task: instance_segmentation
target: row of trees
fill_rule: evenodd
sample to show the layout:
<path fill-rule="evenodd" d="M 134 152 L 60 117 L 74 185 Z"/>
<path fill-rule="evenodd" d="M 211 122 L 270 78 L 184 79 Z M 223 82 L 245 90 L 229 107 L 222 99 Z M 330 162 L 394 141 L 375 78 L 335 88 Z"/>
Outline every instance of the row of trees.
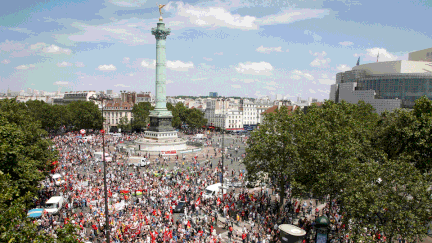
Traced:
<path fill-rule="evenodd" d="M 33 199 L 37 196 L 41 181 L 46 178 L 53 167 L 52 161 L 57 160 L 58 152 L 52 149 L 52 144 L 51 140 L 45 138 L 48 134 L 44 128 L 52 128 L 52 124 L 43 124 L 47 127 L 42 127 L 41 117 L 47 115 L 36 113 L 40 116 L 36 116 L 34 110 L 36 106 L 29 105 L 22 103 L 18 103 L 14 100 L 5 99 L 0 101 L 0 219 L 0 242 L 78 242 L 75 225 L 69 224 L 61 229 L 56 230 L 57 240 L 53 236 L 37 230 L 36 226 L 31 220 L 27 218 L 27 210 L 33 206 Z"/>
<path fill-rule="evenodd" d="M 98 107 L 95 103 L 88 101 L 80 101 L 72 102 L 67 105 L 51 105 L 43 101 L 35 100 L 30 100 L 25 103 L 26 108 L 32 116 L 41 123 L 43 129 L 49 132 L 58 131 L 65 127 L 68 130 L 91 129 L 98 129 L 102 128 L 102 115 Z"/>
<path fill-rule="evenodd" d="M 299 197 L 306 192 L 318 197 L 328 196 L 340 202 L 344 225 L 349 226 L 349 238 L 357 242 L 372 242 L 372 236 L 365 231 L 375 229 L 387 236 L 391 243 L 399 235 L 410 241 L 418 240 L 426 236 L 428 225 L 432 215 L 431 190 L 430 192 L 432 166 L 431 159 L 432 139 L 431 135 L 432 123 L 432 102 L 425 97 L 418 99 L 412 111 L 400 110 L 390 113 L 386 112 L 380 115 L 374 113 L 371 105 L 362 102 L 358 104 L 338 103 L 327 101 L 320 107 L 313 105 L 306 114 L 298 110 L 290 115 L 285 106 L 275 113 L 267 115 L 259 130 L 253 132 L 248 142 L 247 155 L 244 162 L 250 180 L 255 180 L 261 175 L 260 171 L 267 172 L 271 179 L 273 186 L 278 189 L 281 198 L 285 198 L 284 189 L 288 183 L 293 189 L 293 194 Z"/>
<path fill-rule="evenodd" d="M 199 110 L 194 108 L 190 109 L 185 107 L 183 103 L 177 103 L 174 107 L 171 103 L 167 103 L 167 109 L 172 112 L 173 117 L 172 122 L 172 126 L 178 129 L 182 129 L 182 125 L 187 125 L 191 129 L 196 129 L 206 125 L 207 121 L 204 117 L 204 113 Z M 126 118 L 120 119 L 119 123 L 119 127 L 122 131 L 135 130 L 140 130 L 147 127 L 149 123 L 149 119 L 150 111 L 154 109 L 149 102 L 142 102 L 135 105 L 132 110 L 133 118 L 134 116 L 133 122 L 129 123 Z"/>
<path fill-rule="evenodd" d="M 64 129 L 69 130 L 92 129 L 102 129 L 102 115 L 97 105 L 89 101 L 86 102 L 82 101 L 72 102 L 67 105 L 52 105 L 48 104 L 43 101 L 32 100 L 25 103 L 25 106 L 30 114 L 41 123 L 42 128 L 50 133 Z M 173 113 L 172 126 L 181 130 L 182 125 L 186 125 L 191 129 L 196 129 L 206 125 L 207 121 L 204 117 L 204 113 L 195 108 L 189 109 L 182 103 L 178 103 L 174 106 L 168 102 L 167 109 Z M 122 117 L 119 121 L 118 126 L 122 131 L 141 130 L 146 128 L 149 121 L 150 111 L 154 109 L 149 102 L 142 102 L 134 105 L 132 112 L 134 118 L 131 123 L 126 117 Z"/>

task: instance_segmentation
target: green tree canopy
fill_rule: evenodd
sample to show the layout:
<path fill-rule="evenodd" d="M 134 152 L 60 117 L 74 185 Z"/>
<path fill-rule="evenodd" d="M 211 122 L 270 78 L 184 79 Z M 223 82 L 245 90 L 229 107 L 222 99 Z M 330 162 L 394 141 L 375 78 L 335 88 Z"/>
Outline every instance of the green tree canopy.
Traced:
<path fill-rule="evenodd" d="M 285 106 L 275 112 L 265 116 L 264 122 L 260 125 L 260 129 L 253 131 L 249 140 L 246 150 L 247 155 L 243 162 L 247 170 L 248 179 L 252 181 L 259 179 L 260 181 L 265 174 L 272 178 L 271 182 L 275 188 L 277 188 L 281 199 L 285 198 L 285 187 L 286 183 L 291 183 L 294 179 L 294 174 L 295 170 L 298 165 L 298 153 L 296 143 L 296 135 L 299 123 L 302 116 L 300 113 L 290 114 Z"/>
<path fill-rule="evenodd" d="M 410 161 L 402 160 L 393 161 L 357 163 L 351 172 L 351 176 L 340 198 L 343 206 L 344 222 L 352 230 L 349 234 L 351 239 L 355 242 L 373 242 L 371 234 L 364 234 L 366 229 L 370 230 L 375 229 L 385 234 L 389 242 L 394 242 L 398 235 L 411 242 L 417 242 L 426 236 L 429 221 L 432 216 L 432 205 L 430 197 L 431 193 L 428 189 L 430 186 L 430 178 L 421 174 Z"/>
<path fill-rule="evenodd" d="M 359 102 L 359 104 L 351 104 L 344 102 L 336 104 L 331 101 L 327 101 L 320 107 L 314 105 L 309 108 L 307 114 L 302 116 L 301 125 L 298 130 L 296 141 L 301 161 L 296 180 L 297 188 L 307 192 L 312 191 L 315 195 L 322 196 L 330 194 L 333 198 L 344 188 L 346 180 L 350 177 L 350 172 L 354 161 L 365 162 L 371 160 L 375 161 L 379 159 L 380 155 L 371 144 L 371 139 L 375 130 L 376 123 L 379 117 L 373 110 L 372 106 L 363 102 Z"/>
<path fill-rule="evenodd" d="M 196 129 L 200 128 L 205 125 L 206 125 L 207 121 L 208 120 L 204 118 L 204 113 L 197 109 L 193 108 L 191 109 L 189 109 L 187 113 L 186 122 L 191 129 Z"/>
<path fill-rule="evenodd" d="M 142 102 L 135 104 L 132 109 L 132 113 L 134 118 L 133 127 L 133 129 L 139 129 L 139 130 L 147 128 L 147 124 L 149 123 L 149 119 L 150 111 L 154 109 L 149 102 Z"/>
<path fill-rule="evenodd" d="M 397 110 L 391 113 L 383 113 L 379 123 L 379 127 L 375 134 L 374 145 L 382 150 L 387 156 L 390 159 L 396 160 L 400 157 L 404 157 L 409 156 L 415 164 L 417 168 L 423 172 L 431 171 L 432 167 L 432 101 L 424 96 L 418 100 L 417 99 L 413 111 L 401 110 Z"/>
<path fill-rule="evenodd" d="M 131 129 L 131 124 L 129 122 L 127 117 L 126 116 L 119 118 L 118 128 L 120 128 L 122 132 L 130 131 Z"/>
<path fill-rule="evenodd" d="M 56 160 L 57 151 L 51 150 L 52 142 L 44 138 L 48 133 L 41 128 L 40 122 L 34 119 L 24 103 L 18 103 L 14 100 L 5 99 L 0 101 L 0 159 L 0 168 L 3 173 L 10 175 L 12 182 L 18 187 L 17 195 L 23 196 L 28 192 L 35 193 L 38 188 L 38 182 L 44 179 L 52 168 L 52 162 Z"/>
<path fill-rule="evenodd" d="M 36 196 L 41 181 L 48 176 L 50 170 L 53 168 L 52 163 L 57 157 L 57 151 L 52 150 L 52 142 L 45 138 L 47 132 L 41 128 L 40 117 L 35 117 L 34 110 L 42 104 L 31 104 L 33 110 L 29 112 L 29 107 L 23 103 L 19 103 L 14 99 L 6 99 L 0 101 L 0 208 L 0 242 L 20 243 L 21 242 L 46 242 L 50 243 L 55 242 L 78 242 L 78 238 L 76 227 L 71 224 L 66 225 L 63 229 L 56 229 L 56 233 L 59 238 L 56 240 L 42 231 L 38 231 L 35 224 L 31 220 L 27 218 L 27 211 L 32 205 L 32 199 Z"/>
<path fill-rule="evenodd" d="M 87 129 L 102 129 L 102 116 L 101 112 L 98 107 L 94 102 L 88 101 L 77 101 L 69 104 L 67 106 L 70 113 L 71 120 L 71 124 L 74 130 Z"/>

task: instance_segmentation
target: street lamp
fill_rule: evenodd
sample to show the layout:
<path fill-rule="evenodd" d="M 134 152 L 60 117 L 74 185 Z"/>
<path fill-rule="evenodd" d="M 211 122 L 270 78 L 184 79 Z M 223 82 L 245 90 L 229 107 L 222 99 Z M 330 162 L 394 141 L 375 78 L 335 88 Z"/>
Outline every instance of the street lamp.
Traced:
<path fill-rule="evenodd" d="M 106 169 L 105 150 L 105 146 L 104 133 L 105 135 L 104 126 L 104 120 L 105 122 L 103 110 L 104 108 L 104 101 L 108 100 L 112 100 L 113 99 L 105 94 L 101 93 L 100 94 L 94 95 L 89 98 L 91 100 L 97 101 L 101 102 L 102 120 L 102 131 L 101 129 L 103 141 L 102 147 L 103 151 L 103 157 L 104 171 L 103 169 L 104 175 L 104 187 L 105 207 L 105 222 L 106 238 L 106 242 L 109 243 L 110 241 L 110 232 L 109 225 L 108 206 L 107 191 L 106 174 Z"/>
<path fill-rule="evenodd" d="M 221 183 L 222 187 L 221 189 L 222 195 L 222 200 L 224 195 L 223 190 L 223 183 L 224 165 L 224 149 L 225 151 L 224 145 L 225 123 L 226 118 L 225 113 L 225 107 L 224 102 L 228 99 L 226 98 L 221 98 L 217 100 L 223 102 L 223 119 L 222 136 L 222 157 L 221 174 Z"/>

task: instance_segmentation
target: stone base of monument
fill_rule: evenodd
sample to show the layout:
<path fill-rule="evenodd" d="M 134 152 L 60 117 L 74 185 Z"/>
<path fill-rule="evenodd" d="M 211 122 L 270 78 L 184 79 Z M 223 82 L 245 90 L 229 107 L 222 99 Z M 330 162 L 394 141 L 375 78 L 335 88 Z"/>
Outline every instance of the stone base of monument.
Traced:
<path fill-rule="evenodd" d="M 149 131 L 145 131 L 145 137 L 148 139 L 159 140 L 174 139 L 178 138 L 177 131 L 159 132 Z"/>
<path fill-rule="evenodd" d="M 187 146 L 186 141 L 182 139 L 177 137 L 177 132 L 175 132 L 176 138 L 156 139 L 150 138 L 148 137 L 136 140 L 135 143 L 136 147 L 135 150 L 136 152 L 140 151 L 144 153 L 157 154 L 161 153 L 168 155 L 174 155 L 179 154 L 183 151 L 191 150 L 191 146 Z M 147 136 L 147 131 L 145 135 Z"/>

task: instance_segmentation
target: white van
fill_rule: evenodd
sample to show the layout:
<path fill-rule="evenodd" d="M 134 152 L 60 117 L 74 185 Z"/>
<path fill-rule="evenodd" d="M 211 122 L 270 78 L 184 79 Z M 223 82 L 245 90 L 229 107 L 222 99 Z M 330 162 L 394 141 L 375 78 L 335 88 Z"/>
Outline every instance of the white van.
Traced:
<path fill-rule="evenodd" d="M 52 175 L 52 179 L 54 180 L 56 186 L 59 186 L 65 183 L 65 180 L 63 180 L 61 174 L 57 173 Z"/>
<path fill-rule="evenodd" d="M 150 165 L 150 161 L 143 157 L 129 157 L 128 160 L 128 164 L 131 166 L 135 166 L 139 167 L 140 166 L 142 167 Z"/>
<path fill-rule="evenodd" d="M 203 192 L 203 198 L 206 199 L 213 198 L 219 194 L 221 192 L 222 188 L 222 184 L 221 183 L 217 183 L 206 187 L 204 194 Z M 228 193 L 229 188 L 225 186 L 223 187 L 224 193 Z"/>
<path fill-rule="evenodd" d="M 94 152 L 94 157 L 95 161 L 102 161 L 103 159 L 103 152 Z M 106 159 L 109 155 L 108 153 L 105 153 L 105 157 Z"/>
<path fill-rule="evenodd" d="M 45 207 L 45 211 L 49 213 L 50 214 L 58 214 L 63 205 L 64 201 L 64 198 L 61 196 L 53 196 L 55 197 L 51 197 L 46 203 Z"/>

